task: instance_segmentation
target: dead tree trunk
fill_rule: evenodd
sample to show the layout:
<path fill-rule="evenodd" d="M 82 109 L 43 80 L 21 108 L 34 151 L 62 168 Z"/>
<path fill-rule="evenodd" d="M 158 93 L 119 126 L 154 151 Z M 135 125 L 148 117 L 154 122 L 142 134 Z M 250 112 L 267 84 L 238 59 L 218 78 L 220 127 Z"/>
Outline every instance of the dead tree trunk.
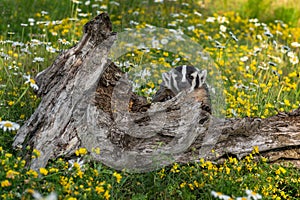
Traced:
<path fill-rule="evenodd" d="M 68 50 L 61 53 L 50 67 L 39 73 L 36 79 L 39 88 L 37 92 L 41 97 L 41 101 L 37 109 L 27 122 L 22 126 L 15 137 L 13 147 L 23 149 L 24 157 L 31 158 L 25 150 L 28 145 L 41 152 L 41 157 L 30 161 L 31 168 L 36 169 L 45 166 L 50 159 L 54 159 L 60 156 L 71 156 L 78 147 L 85 147 L 91 154 L 93 159 L 118 170 L 125 169 L 136 171 L 149 171 L 176 162 L 191 162 L 196 161 L 203 157 L 209 159 L 219 161 L 227 155 L 235 156 L 241 158 L 251 152 L 253 146 L 258 146 L 262 155 L 267 156 L 271 162 L 283 160 L 289 160 L 300 166 L 300 108 L 290 113 L 282 113 L 267 119 L 252 118 L 234 119 L 221 119 L 213 117 L 207 112 L 201 109 L 201 103 L 191 96 L 191 93 L 181 93 L 170 100 L 160 103 L 148 104 L 145 98 L 138 96 L 132 92 L 132 87 L 126 75 L 108 59 L 109 50 L 116 39 L 116 35 L 112 30 L 112 26 L 107 14 L 101 14 L 84 26 L 84 34 L 80 42 Z M 93 153 L 93 149 L 98 147 L 102 150 L 100 154 Z M 211 155 L 211 148 L 220 156 Z"/>

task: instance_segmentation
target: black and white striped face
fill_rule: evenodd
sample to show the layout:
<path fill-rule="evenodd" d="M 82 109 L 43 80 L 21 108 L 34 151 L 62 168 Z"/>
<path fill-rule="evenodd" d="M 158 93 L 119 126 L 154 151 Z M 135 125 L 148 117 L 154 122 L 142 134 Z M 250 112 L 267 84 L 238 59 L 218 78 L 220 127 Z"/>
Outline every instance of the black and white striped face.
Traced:
<path fill-rule="evenodd" d="M 165 72 L 162 76 L 163 80 L 163 85 L 171 90 L 176 94 L 184 90 L 194 91 L 193 90 L 200 87 L 205 83 L 207 72 L 206 70 L 201 71 L 196 68 L 192 66 L 188 66 L 184 65 L 175 68 L 166 73 Z"/>

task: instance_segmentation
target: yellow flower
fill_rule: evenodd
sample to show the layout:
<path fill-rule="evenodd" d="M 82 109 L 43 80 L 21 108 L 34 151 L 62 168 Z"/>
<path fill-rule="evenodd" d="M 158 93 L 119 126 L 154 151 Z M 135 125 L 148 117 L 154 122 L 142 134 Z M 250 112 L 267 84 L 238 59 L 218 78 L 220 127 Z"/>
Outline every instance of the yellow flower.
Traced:
<path fill-rule="evenodd" d="M 235 166 L 238 162 L 236 158 L 229 157 L 229 163 L 235 164 Z"/>
<path fill-rule="evenodd" d="M 79 148 L 79 149 L 75 151 L 76 156 L 82 155 L 86 155 L 87 153 L 87 149 L 85 148 Z"/>
<path fill-rule="evenodd" d="M 28 174 L 26 175 L 33 176 L 35 178 L 39 177 L 38 176 L 38 173 L 35 171 L 31 169 L 25 173 Z"/>
<path fill-rule="evenodd" d="M 249 155 L 245 157 L 245 159 L 249 164 L 251 161 L 251 157 Z"/>
<path fill-rule="evenodd" d="M 49 171 L 51 173 L 57 173 L 59 170 L 60 169 L 54 168 L 50 168 Z"/>
<path fill-rule="evenodd" d="M 46 176 L 48 174 L 48 170 L 44 168 L 40 168 L 39 170 L 42 175 Z"/>
<path fill-rule="evenodd" d="M 262 157 L 261 160 L 263 162 L 267 162 L 267 158 L 266 157 Z"/>
<path fill-rule="evenodd" d="M 32 159 L 34 159 L 40 157 L 40 153 L 41 154 L 39 150 L 35 149 L 34 149 L 32 153 L 33 155 L 32 154 Z"/>
<path fill-rule="evenodd" d="M 1 187 L 7 187 L 11 186 L 11 183 L 7 180 L 5 180 L 1 182 Z"/>
<path fill-rule="evenodd" d="M 116 172 L 115 173 L 114 171 L 113 176 L 116 177 L 117 181 L 117 183 L 121 183 L 120 182 L 122 178 L 122 176 Z"/>
<path fill-rule="evenodd" d="M 160 178 L 163 179 L 163 177 L 167 176 L 165 174 L 165 168 L 164 168 L 158 173 L 160 174 Z"/>
<path fill-rule="evenodd" d="M 28 189 L 25 191 L 31 194 L 33 194 L 35 191 L 32 189 Z"/>
<path fill-rule="evenodd" d="M 73 166 L 75 167 L 73 168 L 80 170 L 80 168 L 81 168 L 79 163 L 75 162 Z"/>
<path fill-rule="evenodd" d="M 158 59 L 159 63 L 164 63 L 165 62 L 165 58 L 161 57 Z"/>
<path fill-rule="evenodd" d="M 297 77 L 297 73 L 298 72 L 294 71 L 288 74 L 288 75 L 290 78 Z"/>
<path fill-rule="evenodd" d="M 11 158 L 12 156 L 12 154 L 8 153 L 6 153 L 5 156 L 5 158 Z"/>
<path fill-rule="evenodd" d="M 253 149 L 252 153 L 254 154 L 258 154 L 259 152 L 259 147 L 258 146 L 254 146 Z"/>
<path fill-rule="evenodd" d="M 103 187 L 104 186 L 96 186 L 95 189 L 97 193 L 98 194 L 103 193 L 105 191 Z"/>
<path fill-rule="evenodd" d="M 12 170 L 8 170 L 10 171 L 7 171 L 6 176 L 6 178 L 12 179 L 16 178 L 14 177 L 18 175 L 21 173 Z"/>
<path fill-rule="evenodd" d="M 205 167 L 205 160 L 202 158 L 200 159 L 201 167 Z"/>
<path fill-rule="evenodd" d="M 97 170 L 95 168 L 93 171 L 95 177 L 97 177 L 99 174 Z"/>
<path fill-rule="evenodd" d="M 206 161 L 206 166 L 208 170 L 212 170 L 214 166 L 213 165 L 211 161 Z"/>
<path fill-rule="evenodd" d="M 289 100 L 288 99 L 284 99 L 284 104 L 287 106 L 291 106 L 291 104 Z"/>
<path fill-rule="evenodd" d="M 226 167 L 225 170 L 226 168 L 226 174 L 230 174 L 230 168 Z"/>
<path fill-rule="evenodd" d="M 243 98 L 237 97 L 237 101 L 242 105 L 245 105 L 246 103 L 247 102 L 242 99 Z"/>
<path fill-rule="evenodd" d="M 155 84 L 151 81 L 147 83 L 147 86 L 153 89 L 154 87 L 155 89 Z"/>
<path fill-rule="evenodd" d="M 192 183 L 194 183 L 195 187 L 199 188 L 200 185 L 199 184 L 196 180 Z"/>
<path fill-rule="evenodd" d="M 266 108 L 274 108 L 274 107 L 271 103 L 267 103 L 266 106 Z"/>
<path fill-rule="evenodd" d="M 104 194 L 105 199 L 108 200 L 110 197 L 109 191 L 107 189 Z"/>
<path fill-rule="evenodd" d="M 180 184 L 180 188 L 181 188 L 185 187 L 186 183 L 187 182 L 184 182 Z"/>
<path fill-rule="evenodd" d="M 171 170 L 170 171 L 174 173 L 177 173 L 181 170 L 178 170 L 178 166 L 180 166 L 176 163 L 175 162 Z"/>
<path fill-rule="evenodd" d="M 67 200 L 77 200 L 77 198 L 73 197 L 68 197 Z"/>
<path fill-rule="evenodd" d="M 247 170 L 251 172 L 253 168 L 252 167 L 251 165 L 246 164 L 246 166 Z"/>
<path fill-rule="evenodd" d="M 98 184 L 101 185 L 101 186 L 105 184 L 107 182 L 103 181 Z"/>
<path fill-rule="evenodd" d="M 189 188 L 192 190 L 194 190 L 194 188 L 193 184 L 189 183 L 191 184 L 188 184 Z"/>
<path fill-rule="evenodd" d="M 278 175 L 282 173 L 285 174 L 286 172 L 286 171 L 283 167 L 280 167 L 274 172 Z"/>
<path fill-rule="evenodd" d="M 97 148 L 93 148 L 92 151 L 98 155 L 100 154 L 100 148 L 98 146 Z"/>
<path fill-rule="evenodd" d="M 82 178 L 84 173 L 79 169 L 80 170 L 78 170 L 76 175 L 81 178 Z"/>

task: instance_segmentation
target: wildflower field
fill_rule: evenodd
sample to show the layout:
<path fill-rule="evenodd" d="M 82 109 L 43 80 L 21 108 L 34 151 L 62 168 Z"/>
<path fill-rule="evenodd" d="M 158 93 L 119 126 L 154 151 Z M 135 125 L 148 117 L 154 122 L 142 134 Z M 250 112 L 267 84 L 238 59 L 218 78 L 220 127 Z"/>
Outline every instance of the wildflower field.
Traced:
<path fill-rule="evenodd" d="M 116 171 L 96 162 L 90 162 L 89 152 L 83 147 L 74 152 L 74 159 L 69 160 L 59 159 L 51 161 L 46 167 L 35 171 L 26 167 L 26 163 L 11 146 L 16 132 L 32 114 L 39 103 L 39 99 L 34 92 L 38 87 L 34 80 L 37 73 L 50 66 L 60 52 L 76 44 L 81 37 L 83 25 L 98 14 L 107 11 L 113 24 L 113 31 L 120 32 L 155 27 L 167 28 L 177 35 L 187 37 L 201 46 L 201 56 L 211 59 L 213 68 L 220 72 L 219 76 L 209 72 L 222 89 L 226 102 L 220 111 L 225 117 L 257 117 L 264 118 L 274 115 L 280 111 L 290 111 L 300 106 L 300 29 L 297 23 L 300 11 L 282 7 L 273 15 L 281 18 L 274 19 L 257 16 L 251 12 L 251 4 L 261 1 L 248 0 L 242 8 L 248 7 L 249 15 L 241 14 L 238 10 L 226 11 L 209 7 L 217 2 L 206 4 L 202 1 L 184 0 L 99 0 L 83 1 L 69 0 L 57 1 L 43 0 L 39 1 L 31 0 L 1 0 L 2 17 L 0 23 L 0 183 L 0 199 L 147 199 L 300 199 L 300 174 L 298 169 L 289 164 L 281 165 L 269 165 L 267 159 L 259 156 L 259 148 L 253 147 L 253 153 L 240 160 L 230 157 L 221 166 L 202 159 L 198 162 L 182 165 L 175 163 L 171 166 L 152 172 L 141 174 L 132 174 L 126 170 Z M 141 70 L 133 75 L 138 78 L 133 82 L 136 92 L 151 99 L 158 87 L 162 73 L 176 66 L 190 62 L 185 56 L 160 48 L 151 48 L 142 50 L 136 49 L 114 61 L 125 71 L 129 71 L 133 68 Z M 151 43 L 165 44 L 167 41 L 149 38 Z M 32 151 L 32 160 L 41 154 L 35 149 L 26 149 Z M 101 148 L 93 150 L 101 155 Z M 156 68 L 152 67 L 158 65 L 162 67 Z M 260 157 L 255 161 L 254 156 Z"/>

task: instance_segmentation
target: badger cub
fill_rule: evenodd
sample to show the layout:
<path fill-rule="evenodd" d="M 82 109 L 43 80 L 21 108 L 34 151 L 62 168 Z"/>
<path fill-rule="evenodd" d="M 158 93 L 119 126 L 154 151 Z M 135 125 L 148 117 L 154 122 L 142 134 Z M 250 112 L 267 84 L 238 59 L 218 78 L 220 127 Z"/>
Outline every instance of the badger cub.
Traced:
<path fill-rule="evenodd" d="M 160 86 L 160 88 L 152 98 L 152 102 L 163 102 L 168 100 L 175 96 L 182 91 L 186 90 L 191 93 L 192 92 L 197 101 L 202 102 L 203 106 L 202 109 L 207 111 L 207 112 L 211 113 L 211 104 L 210 97 L 208 89 L 207 84 L 205 83 L 207 75 L 207 71 L 205 70 L 200 71 L 200 70 L 192 66 L 183 65 L 178 67 L 174 68 L 167 72 L 162 74 L 163 81 Z"/>

